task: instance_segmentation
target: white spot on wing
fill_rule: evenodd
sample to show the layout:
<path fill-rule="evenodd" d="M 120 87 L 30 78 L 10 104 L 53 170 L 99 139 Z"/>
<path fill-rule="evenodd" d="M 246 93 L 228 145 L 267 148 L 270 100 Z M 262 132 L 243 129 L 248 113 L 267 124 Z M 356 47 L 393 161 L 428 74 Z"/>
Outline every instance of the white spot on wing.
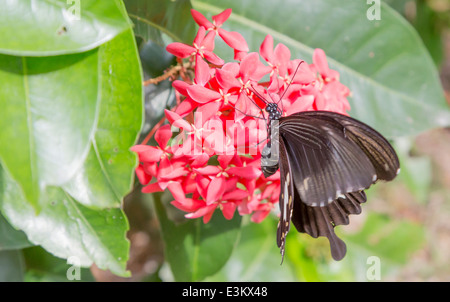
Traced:
<path fill-rule="evenodd" d="M 289 194 L 288 190 L 290 181 L 290 177 L 288 172 L 286 175 L 284 190 L 284 194 L 283 211 L 283 220 L 286 221 L 287 221 L 287 209 L 289 201 Z"/>
<path fill-rule="evenodd" d="M 303 182 L 304 188 L 304 190 L 308 190 L 308 185 L 310 177 L 306 177 Z"/>

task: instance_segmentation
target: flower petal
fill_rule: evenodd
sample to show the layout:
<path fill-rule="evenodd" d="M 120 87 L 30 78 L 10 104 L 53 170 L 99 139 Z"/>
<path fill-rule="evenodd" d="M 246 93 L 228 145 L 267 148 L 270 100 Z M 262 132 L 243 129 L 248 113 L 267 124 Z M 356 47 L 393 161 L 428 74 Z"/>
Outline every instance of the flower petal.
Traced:
<path fill-rule="evenodd" d="M 204 27 L 200 26 L 198 30 L 195 39 L 194 37 L 193 45 L 194 47 L 199 48 L 201 46 L 204 39 L 205 38 L 206 30 Z"/>
<path fill-rule="evenodd" d="M 223 193 L 222 200 L 224 200 L 228 201 L 233 200 L 240 201 L 249 196 L 249 193 L 246 191 L 240 189 L 236 189 L 232 191 L 224 194 Z"/>
<path fill-rule="evenodd" d="M 186 214 L 185 217 L 190 219 L 197 218 L 211 214 L 215 210 L 218 205 L 219 204 L 211 204 L 213 205 L 208 205 L 203 207 L 192 213 Z M 204 220 L 205 223 L 208 222 L 211 217 L 211 215 L 209 215 L 208 219 L 206 221 Z"/>
<path fill-rule="evenodd" d="M 206 49 L 204 51 L 203 49 L 203 54 L 204 58 L 210 62 L 211 63 L 215 65 L 221 66 L 224 64 L 224 60 L 219 57 L 211 51 L 210 51 Z"/>
<path fill-rule="evenodd" d="M 255 211 L 251 218 L 251 221 L 255 223 L 259 223 L 263 221 L 268 215 L 269 214 L 272 207 L 268 204 L 263 209 Z"/>
<path fill-rule="evenodd" d="M 184 166 L 178 167 L 170 162 L 167 158 L 168 157 L 164 157 L 160 162 L 158 172 L 158 180 L 169 180 L 177 178 L 182 176 L 186 174 L 186 170 Z"/>
<path fill-rule="evenodd" d="M 208 166 L 201 168 L 194 169 L 194 171 L 200 174 L 205 175 L 216 175 L 221 172 L 220 168 L 216 166 L 208 165 Z"/>
<path fill-rule="evenodd" d="M 197 85 L 191 85 L 187 90 L 188 93 L 191 98 L 195 101 L 202 104 L 210 102 L 217 100 L 220 100 L 222 97 L 220 93 L 216 91 Z"/>
<path fill-rule="evenodd" d="M 152 176 L 146 173 L 145 172 L 143 165 L 138 165 L 135 170 L 136 175 L 139 181 L 142 185 L 146 185 L 151 181 L 152 177 Z"/>
<path fill-rule="evenodd" d="M 222 12 L 216 15 L 212 16 L 212 18 L 215 22 L 215 25 L 218 27 L 224 23 L 229 17 L 232 12 L 232 10 L 233 9 L 230 8 L 226 9 Z"/>
<path fill-rule="evenodd" d="M 236 205 L 234 202 L 226 202 L 228 203 L 223 203 L 221 204 L 222 208 L 222 212 L 224 216 L 227 220 L 231 220 L 233 217 L 237 206 Z"/>
<path fill-rule="evenodd" d="M 273 58 L 273 39 L 271 35 L 267 35 L 261 45 L 259 51 L 260 55 L 268 62 L 272 62 Z"/>
<path fill-rule="evenodd" d="M 144 162 L 143 164 L 143 168 L 146 174 L 151 175 L 153 177 L 157 177 L 158 169 L 158 167 L 157 162 Z"/>
<path fill-rule="evenodd" d="M 203 153 L 200 155 L 195 157 L 195 159 L 191 162 L 190 166 L 194 168 L 203 166 L 204 165 L 207 163 L 210 157 L 208 154 L 204 153 Z"/>
<path fill-rule="evenodd" d="M 215 101 L 217 102 L 212 102 L 199 106 L 196 112 L 196 113 L 201 114 L 202 114 L 202 119 L 203 124 L 211 119 L 211 118 L 216 117 L 219 110 L 222 105 L 222 102 L 219 102 Z"/>
<path fill-rule="evenodd" d="M 206 17 L 199 12 L 194 9 L 191 9 L 191 13 L 194 20 L 199 26 L 203 26 L 204 27 L 208 30 L 213 28 L 214 26 Z"/>
<path fill-rule="evenodd" d="M 203 199 L 206 199 L 208 186 L 210 182 L 210 179 L 200 174 L 199 174 L 195 177 L 195 181 L 197 186 L 197 190 L 200 195 Z"/>
<path fill-rule="evenodd" d="M 194 101 L 189 97 L 188 97 L 184 100 L 176 107 L 175 112 L 181 116 L 185 116 L 190 113 L 196 108 L 198 107 L 198 103 Z"/>
<path fill-rule="evenodd" d="M 184 192 L 180 183 L 178 182 L 170 182 L 167 187 L 171 193 L 175 200 L 181 203 L 184 203 L 186 200 L 185 192 Z"/>
<path fill-rule="evenodd" d="M 170 125 L 167 124 L 162 126 L 156 131 L 155 135 L 155 139 L 159 146 L 164 149 L 167 145 L 168 142 L 172 136 L 172 133 Z"/>
<path fill-rule="evenodd" d="M 306 95 L 300 97 L 293 103 L 292 103 L 286 111 L 286 115 L 288 116 L 294 113 L 300 112 L 313 110 L 314 96 L 312 95 Z"/>
<path fill-rule="evenodd" d="M 144 145 L 136 145 L 129 149 L 131 150 L 138 153 L 140 163 L 141 162 L 156 162 L 160 160 L 163 153 L 163 151 L 162 150 L 152 146 Z"/>
<path fill-rule="evenodd" d="M 224 177 L 216 177 L 211 180 L 211 181 L 208 187 L 206 199 L 206 203 L 209 205 L 220 200 L 225 190 L 225 184 L 226 182 Z"/>
<path fill-rule="evenodd" d="M 223 169 L 227 168 L 227 167 L 231 161 L 233 159 L 234 155 L 219 155 L 217 159 L 219 163 L 222 168 Z"/>
<path fill-rule="evenodd" d="M 247 51 L 240 51 L 235 49 L 234 52 L 234 59 L 238 61 L 242 61 L 243 59 L 248 53 Z"/>
<path fill-rule="evenodd" d="M 215 40 L 216 32 L 215 31 L 212 31 L 208 32 L 204 39 L 202 43 L 202 45 L 206 50 L 213 51 L 214 49 L 215 44 Z"/>
<path fill-rule="evenodd" d="M 203 86 L 211 79 L 210 70 L 208 63 L 203 60 L 200 56 L 197 56 L 196 59 L 195 72 L 195 76 L 194 80 L 195 84 L 202 86 Z"/>
<path fill-rule="evenodd" d="M 190 56 L 197 51 L 195 48 L 189 45 L 187 45 L 183 43 L 177 42 L 173 42 L 166 47 L 166 50 L 170 53 L 179 58 L 186 58 Z"/>
<path fill-rule="evenodd" d="M 161 192 L 163 191 L 161 187 L 160 188 L 159 183 L 156 182 L 148 185 L 144 187 L 143 187 L 141 191 L 144 193 L 148 193 Z"/>
<path fill-rule="evenodd" d="M 205 202 L 203 200 L 199 200 L 190 198 L 186 198 L 183 202 L 180 202 L 177 200 L 172 201 L 171 204 L 177 208 L 183 211 L 188 212 L 194 212 L 201 208 L 205 206 Z"/>
<path fill-rule="evenodd" d="M 242 35 L 240 33 L 236 32 L 229 32 L 219 27 L 218 32 L 219 36 L 224 40 L 224 42 L 232 48 L 239 51 L 248 52 L 249 48 L 246 41 Z"/>
<path fill-rule="evenodd" d="M 165 113 L 166 117 L 171 125 L 189 132 L 193 130 L 193 129 L 190 123 L 183 119 L 181 117 L 178 113 L 165 109 Z"/>
<path fill-rule="evenodd" d="M 268 66 L 263 65 L 261 61 L 259 60 L 259 56 L 257 52 L 252 52 L 247 55 L 241 62 L 239 75 L 244 83 L 249 80 L 258 81 L 265 75 L 271 72 L 272 68 Z"/>
<path fill-rule="evenodd" d="M 187 96 L 187 92 L 186 89 L 191 85 L 183 81 L 179 80 L 174 80 L 172 84 L 173 88 L 181 94 L 185 96 Z"/>
<path fill-rule="evenodd" d="M 254 179 L 258 178 L 261 174 L 262 172 L 259 168 L 252 166 L 245 166 L 243 167 L 232 167 L 227 170 L 229 173 L 246 179 Z"/>
<path fill-rule="evenodd" d="M 285 44 L 280 43 L 275 47 L 273 55 L 274 53 L 273 59 L 275 64 L 287 64 L 290 59 L 291 55 L 289 48 L 284 45 Z"/>
<path fill-rule="evenodd" d="M 222 69 L 217 69 L 216 72 L 216 78 L 218 83 L 221 87 L 223 90 L 227 91 L 233 88 L 240 88 L 241 86 L 235 75 L 230 71 L 226 70 Z"/>
<path fill-rule="evenodd" d="M 316 69 L 323 77 L 327 77 L 329 73 L 329 68 L 325 52 L 322 49 L 318 48 L 314 50 L 313 57 L 313 63 Z"/>

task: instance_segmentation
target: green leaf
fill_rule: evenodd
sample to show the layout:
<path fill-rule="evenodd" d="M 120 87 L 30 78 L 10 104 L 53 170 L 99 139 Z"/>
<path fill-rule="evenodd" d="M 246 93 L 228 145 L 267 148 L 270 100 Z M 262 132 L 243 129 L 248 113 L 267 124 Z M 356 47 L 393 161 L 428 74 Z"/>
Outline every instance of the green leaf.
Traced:
<path fill-rule="evenodd" d="M 27 239 L 27 237 L 25 233 L 21 231 L 14 229 L 3 216 L 0 212 L 0 251 L 6 250 L 10 250 L 21 249 L 32 245 Z"/>
<path fill-rule="evenodd" d="M 128 257 L 129 243 L 125 236 L 128 229 L 128 223 L 125 215 L 121 209 L 107 209 L 99 211 L 92 210 L 83 206 L 61 189 L 57 187 L 47 187 L 45 194 L 47 199 L 51 202 L 36 215 L 33 207 L 26 202 L 20 188 L 15 181 L 10 178 L 3 170 L 0 179 L 0 208 L 3 214 L 15 228 L 21 229 L 27 234 L 29 241 L 44 248 L 55 256 L 62 258 L 77 257 L 81 266 L 89 266 L 95 262 L 100 269 L 110 269 L 113 273 L 123 276 L 129 275 L 125 268 Z"/>
<path fill-rule="evenodd" d="M 282 282 L 297 281 L 292 270 L 292 263 L 286 258 L 281 266 L 281 257 L 279 249 L 276 244 L 276 220 L 269 217 L 259 224 L 250 222 L 246 223 L 241 229 L 241 237 L 227 264 L 216 274 L 208 278 L 206 281 L 231 282 L 274 282 L 272 281 Z"/>
<path fill-rule="evenodd" d="M 11 250 L 7 251 L 0 251 L 0 282 L 19 282 L 24 281 L 24 277 L 25 269 L 24 260 L 22 254 L 20 250 Z"/>
<path fill-rule="evenodd" d="M 367 17 L 367 11 L 372 6 L 363 1 L 344 0 L 340 1 L 326 0 L 274 1 L 264 0 L 258 1 L 192 0 L 193 7 L 209 17 L 231 7 L 234 11 L 224 25 L 224 29 L 240 32 L 247 40 L 251 51 L 258 51 L 260 45 L 267 34 L 271 34 L 276 42 L 282 43 L 289 47 L 292 54 L 291 58 L 301 58 L 310 63 L 314 48 L 321 48 L 325 50 L 330 66 L 340 72 L 340 80 L 352 90 L 352 96 L 349 100 L 352 106 L 351 115 L 363 121 L 389 137 L 412 135 L 430 128 L 450 125 L 450 112 L 445 100 L 437 71 L 429 54 L 412 26 L 388 5 L 381 3 L 380 20 L 370 21 Z M 228 59 L 232 58 L 232 50 L 227 48 L 226 53 L 217 51 L 221 57 Z"/>
<path fill-rule="evenodd" d="M 58 258 L 53 256 L 47 252 L 41 247 L 35 246 L 37 247 L 27 248 L 22 251 L 26 268 L 25 277 L 25 281 L 32 282 L 56 282 L 79 281 L 95 281 L 95 280 L 90 271 L 90 269 L 78 267 L 74 264 L 68 263 L 71 261 Z M 72 281 L 67 278 L 69 274 L 69 278 L 74 278 Z"/>
<path fill-rule="evenodd" d="M 47 185 L 60 185 L 68 181 L 83 162 L 89 150 L 90 140 L 95 130 L 100 93 L 98 87 L 101 80 L 98 70 L 99 57 L 97 50 L 80 54 L 40 58 L 0 55 L 0 81 L 2 85 L 0 92 L 0 105 L 2 109 L 0 116 L 0 157 L 2 166 L 21 186 L 27 200 L 37 207 L 41 188 Z"/>
<path fill-rule="evenodd" d="M 136 155 L 128 149 L 136 142 L 143 120 L 143 103 L 142 72 L 132 32 L 126 31 L 118 36 L 112 41 L 101 46 L 99 50 L 99 62 L 100 70 L 99 77 L 102 81 L 99 92 L 98 103 L 98 121 L 91 140 L 89 152 L 83 164 L 75 173 L 74 177 L 68 182 L 63 185 L 64 189 L 76 199 L 85 205 L 103 208 L 108 207 L 120 207 L 123 198 L 131 189 L 134 177 L 134 168 L 137 163 Z"/>
<path fill-rule="evenodd" d="M 237 214 L 229 221 L 225 219 L 221 213 L 215 213 L 210 221 L 205 225 L 201 219 L 187 220 L 180 224 L 176 224 L 168 218 L 165 208 L 160 200 L 155 200 L 155 206 L 165 244 L 165 249 L 166 259 L 170 265 L 171 269 L 176 281 L 199 281 L 217 272 L 228 260 L 239 237 L 240 231 L 241 217 Z"/>
<path fill-rule="evenodd" d="M 135 142 L 142 124 L 142 73 L 132 32 L 129 30 L 97 49 L 80 54 L 38 58 L 0 55 L 0 79 L 5 86 L 0 93 L 0 104 L 3 108 L 0 120 L 0 125 L 3 130 L 0 134 L 0 158 L 2 165 L 19 184 L 24 192 L 26 199 L 38 209 L 41 192 L 47 185 L 62 186 L 83 204 L 100 207 L 120 206 L 121 200 L 131 187 L 136 157 L 129 149 Z M 123 64 L 125 57 L 127 64 Z"/>
<path fill-rule="evenodd" d="M 190 1 L 186 0 L 173 1 L 169 0 L 161 0 L 157 1 L 151 0 L 124 0 L 129 16 L 135 25 L 135 34 L 140 37 L 146 42 L 151 40 L 162 45 L 161 33 L 165 34 L 175 41 L 188 43 L 192 43 L 195 35 L 195 24 L 190 13 L 191 6 Z"/>
<path fill-rule="evenodd" d="M 131 27 L 121 0 L 106 1 L 86 0 L 74 0 L 70 1 L 62 0 L 45 1 L 19 0 L 3 3 L 0 12 L 0 53 L 18 56 L 45 56 L 76 53 L 93 49 L 112 39 L 121 32 Z"/>

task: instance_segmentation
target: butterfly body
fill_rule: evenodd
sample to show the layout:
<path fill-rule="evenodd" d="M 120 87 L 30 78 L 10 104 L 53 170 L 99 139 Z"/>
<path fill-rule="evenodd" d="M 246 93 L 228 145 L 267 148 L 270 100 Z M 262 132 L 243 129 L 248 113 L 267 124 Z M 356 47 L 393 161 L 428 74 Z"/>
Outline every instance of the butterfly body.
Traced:
<path fill-rule="evenodd" d="M 283 117 L 276 103 L 268 103 L 266 109 L 268 115 L 268 141 L 262 152 L 261 164 L 264 175 L 268 177 L 280 169 L 280 220 L 277 232 L 277 243 L 284 257 L 285 242 L 291 221 L 299 232 L 307 233 L 313 237 L 326 236 L 330 243 L 332 257 L 336 260 L 340 260 L 346 255 L 346 244 L 334 233 L 334 226 L 349 224 L 348 215 L 361 213 L 361 204 L 367 200 L 364 191 L 378 180 L 392 180 L 399 173 L 399 161 L 393 148 L 383 136 L 369 126 L 350 117 L 333 112 L 323 111 L 314 111 L 302 112 Z"/>

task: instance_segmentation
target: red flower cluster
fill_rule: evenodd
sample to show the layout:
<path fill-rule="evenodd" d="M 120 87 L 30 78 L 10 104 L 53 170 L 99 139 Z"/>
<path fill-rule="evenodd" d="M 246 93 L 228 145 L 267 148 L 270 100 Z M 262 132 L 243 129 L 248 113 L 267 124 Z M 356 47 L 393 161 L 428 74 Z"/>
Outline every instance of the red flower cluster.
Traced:
<path fill-rule="evenodd" d="M 194 81 L 175 80 L 172 87 L 185 98 L 174 110 L 164 112 L 169 123 L 159 128 L 155 134 L 155 139 L 159 146 L 137 145 L 131 149 L 139 154 L 140 165 L 135 169 L 139 181 L 145 186 L 142 191 L 148 193 L 169 189 L 174 198 L 173 205 L 186 213 L 187 218 L 203 217 L 204 223 L 208 222 L 218 207 L 226 218 L 231 219 L 237 209 L 240 215 L 252 214 L 252 221 L 259 222 L 263 220 L 278 201 L 280 189 L 279 172 L 266 179 L 261 172 L 260 163 L 261 152 L 267 134 L 265 121 L 262 117 L 265 106 L 263 99 L 279 103 L 285 115 L 307 110 L 326 110 L 346 114 L 350 107 L 346 97 L 350 94 L 348 88 L 339 82 L 339 73 L 329 68 L 324 51 L 318 48 L 314 51 L 312 64 L 307 64 L 298 59 L 291 60 L 290 50 L 281 43 L 274 48 L 272 36 L 268 35 L 260 46 L 259 53 L 249 51 L 246 41 L 239 33 L 226 31 L 220 27 L 232 13 L 230 8 L 213 17 L 212 23 L 196 10 L 191 11 L 194 19 L 200 27 L 192 45 L 175 42 L 167 46 L 167 51 L 182 59 L 195 63 Z M 235 62 L 226 63 L 213 52 L 216 34 L 234 50 Z"/>

